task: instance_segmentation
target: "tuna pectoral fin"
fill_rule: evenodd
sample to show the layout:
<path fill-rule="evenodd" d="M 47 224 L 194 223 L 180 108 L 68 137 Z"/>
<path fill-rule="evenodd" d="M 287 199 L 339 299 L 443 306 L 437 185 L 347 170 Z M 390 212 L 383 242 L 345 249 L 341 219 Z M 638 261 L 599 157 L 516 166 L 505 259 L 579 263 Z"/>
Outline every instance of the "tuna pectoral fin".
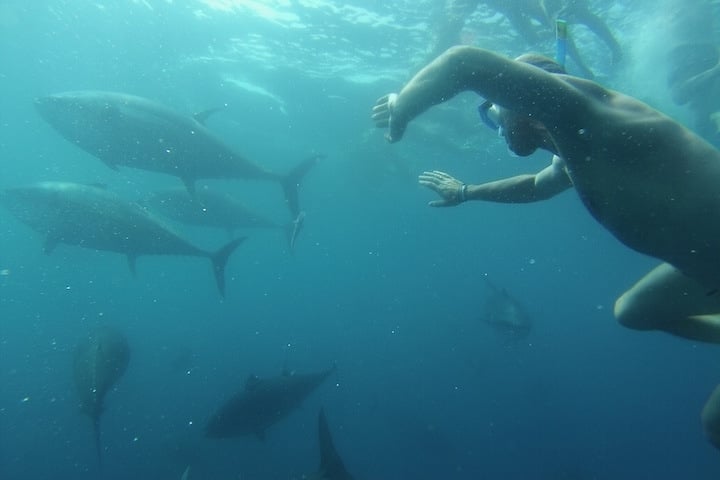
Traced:
<path fill-rule="evenodd" d="M 300 213 L 298 187 L 302 179 L 308 171 L 321 159 L 325 156 L 318 154 L 304 160 L 287 174 L 281 178 L 281 182 L 286 202 L 293 217 L 297 217 Z"/>
<path fill-rule="evenodd" d="M 116 163 L 114 163 L 107 159 L 101 159 L 102 161 L 106 166 L 114 171 L 119 171 L 119 169 Z"/>
<path fill-rule="evenodd" d="M 136 255 L 128 254 L 127 256 L 127 260 L 128 266 L 133 277 L 136 277 L 136 261 L 137 257 Z"/>
<path fill-rule="evenodd" d="M 216 107 L 214 108 L 208 109 L 204 111 L 198 112 L 193 115 L 193 117 L 199 124 L 205 125 L 208 118 L 214 114 L 220 111 L 224 110 L 225 107 Z"/>
<path fill-rule="evenodd" d="M 234 251 L 247 237 L 240 237 L 231 241 L 210 256 L 212 263 L 217 286 L 220 293 L 224 298 L 225 284 L 225 267 L 230 256 Z"/>

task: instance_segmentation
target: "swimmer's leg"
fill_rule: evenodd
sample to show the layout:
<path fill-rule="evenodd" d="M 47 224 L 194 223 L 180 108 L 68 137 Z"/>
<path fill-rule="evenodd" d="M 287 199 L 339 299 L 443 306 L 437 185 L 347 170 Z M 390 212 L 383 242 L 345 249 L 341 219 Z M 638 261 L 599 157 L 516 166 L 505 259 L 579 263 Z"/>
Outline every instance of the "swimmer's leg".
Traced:
<path fill-rule="evenodd" d="M 576 15 L 576 21 L 585 25 L 603 41 L 611 51 L 613 64 L 618 64 L 622 59 L 623 55 L 622 48 L 611 31 L 602 19 L 588 10 L 584 10 L 581 14 Z"/>
<path fill-rule="evenodd" d="M 580 72 L 580 76 L 589 79 L 594 79 L 594 74 L 590 68 L 586 64 L 579 52 L 576 44 L 572 36 L 568 36 L 566 40 L 566 44 L 567 54 L 573 61 L 576 66 Z"/>
<path fill-rule="evenodd" d="M 720 292 L 711 290 L 686 276 L 670 265 L 664 263 L 651 271 L 620 297 L 615 304 L 614 313 L 620 323 L 630 328 L 640 330 L 660 330 L 681 337 L 697 341 L 720 344 Z"/>
<path fill-rule="evenodd" d="M 535 27 L 532 22 L 531 18 L 529 18 L 525 12 L 521 11 L 516 7 L 512 7 L 503 11 L 503 12 L 513 27 L 526 42 L 531 45 L 536 45 L 539 41 L 539 37 Z"/>

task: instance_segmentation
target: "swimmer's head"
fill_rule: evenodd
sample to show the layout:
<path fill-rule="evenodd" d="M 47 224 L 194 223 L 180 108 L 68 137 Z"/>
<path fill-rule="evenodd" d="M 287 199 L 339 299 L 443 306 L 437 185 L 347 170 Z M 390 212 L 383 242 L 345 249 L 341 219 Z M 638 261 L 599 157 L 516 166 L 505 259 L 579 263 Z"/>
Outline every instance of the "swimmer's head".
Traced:
<path fill-rule="evenodd" d="M 535 53 L 526 53 L 514 59 L 542 69 L 550 73 L 566 74 L 564 67 L 554 60 L 546 56 Z M 485 101 L 478 107 L 479 113 L 484 124 L 493 130 L 500 130 L 501 128 L 499 120 L 500 108 L 489 101 Z"/>
<path fill-rule="evenodd" d="M 533 153 L 543 142 L 543 137 L 548 133 L 542 124 L 523 115 L 517 114 L 486 101 L 479 108 L 481 118 L 486 125 L 493 130 L 497 130 L 500 135 L 504 137 L 509 148 L 512 152 L 520 156 L 527 156 Z M 540 68 L 550 73 L 561 74 L 566 74 L 564 67 L 554 60 L 546 56 L 534 53 L 529 53 L 519 56 L 515 60 Z"/>
<path fill-rule="evenodd" d="M 563 66 L 553 59 L 543 55 L 535 53 L 526 53 L 515 58 L 515 60 L 529 64 L 542 69 L 550 73 L 565 74 L 567 73 Z"/>

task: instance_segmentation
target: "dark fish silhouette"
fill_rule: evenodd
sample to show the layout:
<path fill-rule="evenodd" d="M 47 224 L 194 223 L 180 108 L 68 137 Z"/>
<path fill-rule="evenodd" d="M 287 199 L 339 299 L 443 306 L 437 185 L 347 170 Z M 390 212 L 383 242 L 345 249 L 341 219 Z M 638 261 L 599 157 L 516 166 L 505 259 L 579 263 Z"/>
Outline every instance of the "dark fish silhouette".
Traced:
<path fill-rule="evenodd" d="M 685 105 L 692 118 L 689 122 L 693 129 L 716 147 L 720 149 L 720 85 L 717 66 L 720 61 L 720 45 L 718 41 L 717 2 L 709 0 L 664 0 L 663 5 L 664 15 L 667 21 L 663 28 L 662 43 L 662 51 L 667 55 L 663 64 L 667 73 L 667 81 L 670 97 L 676 105 Z"/>
<path fill-rule="evenodd" d="M 65 138 L 114 169 L 123 166 L 164 173 L 179 177 L 184 183 L 189 192 L 193 193 L 196 179 L 250 179 L 276 181 L 282 186 L 287 204 L 294 218 L 299 214 L 298 186 L 302 178 L 317 162 L 321 155 L 315 155 L 301 162 L 287 174 L 272 172 L 242 156 L 223 142 L 201 123 L 215 110 L 192 116 L 183 115 L 149 99 L 117 92 L 91 91 L 75 91 L 56 94 L 36 99 L 35 105 L 41 116 Z"/>
<path fill-rule="evenodd" d="M 486 297 L 481 319 L 492 328 L 507 341 L 511 342 L 520 340 L 526 337 L 532 331 L 532 321 L 524 307 L 518 300 L 513 297 L 503 288 L 497 287 L 488 280 L 488 293 Z"/>
<path fill-rule="evenodd" d="M 186 189 L 174 188 L 154 192 L 142 200 L 140 203 L 147 206 L 153 211 L 173 220 L 190 225 L 209 227 L 224 229 L 231 233 L 238 229 L 254 228 L 275 229 L 280 229 L 285 227 L 271 220 L 265 218 L 251 211 L 239 201 L 226 194 L 220 193 L 207 189 L 200 189 L 191 196 Z"/>
<path fill-rule="evenodd" d="M 109 327 L 101 327 L 91 333 L 76 346 L 73 357 L 73 369 L 76 388 L 80 401 L 81 412 L 89 416 L 92 421 L 98 462 L 102 467 L 102 449 L 100 439 L 100 419 L 104 409 L 104 399 L 106 395 L 125 372 L 130 358 L 130 351 L 128 343 L 125 337 L 121 332 Z"/>
<path fill-rule="evenodd" d="M 321 409 L 318 416 L 318 431 L 320 451 L 320 463 L 318 471 L 316 475 L 307 477 L 308 479 L 321 480 L 354 480 L 354 477 L 346 470 L 345 466 L 334 445 L 330 431 L 327 422 L 324 409 Z"/>
<path fill-rule="evenodd" d="M 218 289 L 224 296 L 224 270 L 229 257 L 244 239 L 243 237 L 231 241 L 215 252 L 206 251 L 195 246 L 182 238 L 166 223 L 137 204 L 123 199 L 116 194 L 101 187 L 67 182 L 43 182 L 30 186 L 6 189 L 0 196 L 3 205 L 20 220 L 45 236 L 44 252 L 49 253 L 60 243 L 81 246 L 86 248 L 116 252 L 127 256 L 129 266 L 134 274 L 136 257 L 143 255 L 180 255 L 204 257 L 211 260 Z"/>
<path fill-rule="evenodd" d="M 192 196 L 186 189 L 174 188 L 154 192 L 139 202 L 163 216 L 176 221 L 190 225 L 225 229 L 232 236 L 237 229 L 278 229 L 284 231 L 290 250 L 294 248 L 295 243 L 305 218 L 305 212 L 299 212 L 293 221 L 285 225 L 280 224 L 259 215 L 251 211 L 243 204 L 229 195 L 212 191 L 208 189 L 200 189 Z"/>
<path fill-rule="evenodd" d="M 263 440 L 266 429 L 288 415 L 335 370 L 335 366 L 322 372 L 309 374 L 296 374 L 284 373 L 279 376 L 262 379 L 253 375 L 248 378 L 244 389 L 233 396 L 214 413 L 205 427 L 205 436 L 213 438 L 226 438 L 252 434 Z"/>

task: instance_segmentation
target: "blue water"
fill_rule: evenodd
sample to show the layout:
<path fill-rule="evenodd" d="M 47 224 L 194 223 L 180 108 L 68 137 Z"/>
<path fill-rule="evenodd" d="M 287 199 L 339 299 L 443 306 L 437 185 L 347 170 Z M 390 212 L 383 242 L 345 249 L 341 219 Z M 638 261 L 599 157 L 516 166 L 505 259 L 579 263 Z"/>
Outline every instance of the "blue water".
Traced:
<path fill-rule="evenodd" d="M 338 449 L 357 479 L 720 479 L 720 457 L 703 436 L 698 413 L 720 376 L 717 348 L 656 333 L 638 333 L 619 326 L 612 316 L 613 300 L 658 262 L 623 247 L 588 215 L 573 192 L 533 205 L 471 204 L 439 211 L 425 206 L 434 195 L 416 184 L 417 173 L 436 168 L 475 182 L 541 169 L 549 157 L 541 152 L 528 159 L 509 158 L 502 140 L 482 128 L 476 116 L 477 97 L 467 93 L 415 121 L 401 144 L 387 145 L 368 117 L 376 98 L 398 89 L 423 63 L 440 1 L 244 1 L 222 0 L 48 1 L 3 0 L 0 5 L 0 188 L 47 180 L 103 183 L 132 200 L 155 188 L 178 185 L 175 177 L 128 169 L 112 170 L 63 139 L 33 110 L 34 97 L 69 90 L 113 90 L 145 96 L 188 114 L 225 105 L 207 125 L 247 157 L 281 172 L 318 151 L 327 156 L 302 183 L 301 203 L 308 217 L 293 255 L 279 232 L 253 231 L 228 264 L 226 299 L 219 297 L 207 262 L 197 258 L 142 257 L 134 279 L 121 255 L 66 246 L 43 256 L 41 237 L 3 210 L 0 220 L 0 479 L 100 479 L 89 420 L 79 412 L 72 379 L 71 352 L 78 341 L 97 325 L 110 324 L 125 332 L 132 350 L 128 371 L 107 396 L 102 425 L 106 479 L 178 479 L 189 464 L 192 479 L 290 479 L 316 471 L 318 459 L 316 417 L 324 406 Z M 654 1 L 595 2 L 627 52 L 624 66 L 613 68 L 602 45 L 581 29 L 576 34 L 600 83 L 639 96 L 682 122 L 690 122 L 688 112 L 670 101 L 661 71 L 664 14 Z M 270 428 L 266 439 L 208 440 L 201 435 L 204 422 L 229 395 L 241 389 L 248 375 L 277 376 L 285 367 L 305 373 L 335 364 L 338 371 L 285 420 Z M 534 332 L 517 345 L 504 343 L 480 320 L 486 277 L 510 291 L 533 315 Z M 529 48 L 501 17 L 482 7 L 468 21 L 465 40 L 514 56 Z M 239 196 L 256 210 L 282 223 L 289 220 L 277 185 L 242 181 L 204 182 Z M 187 237 L 213 250 L 228 240 L 226 232 L 186 228 Z M 186 366 L 173 368 L 181 352 L 192 352 Z M 553 54 L 552 40 L 534 48 Z"/>

